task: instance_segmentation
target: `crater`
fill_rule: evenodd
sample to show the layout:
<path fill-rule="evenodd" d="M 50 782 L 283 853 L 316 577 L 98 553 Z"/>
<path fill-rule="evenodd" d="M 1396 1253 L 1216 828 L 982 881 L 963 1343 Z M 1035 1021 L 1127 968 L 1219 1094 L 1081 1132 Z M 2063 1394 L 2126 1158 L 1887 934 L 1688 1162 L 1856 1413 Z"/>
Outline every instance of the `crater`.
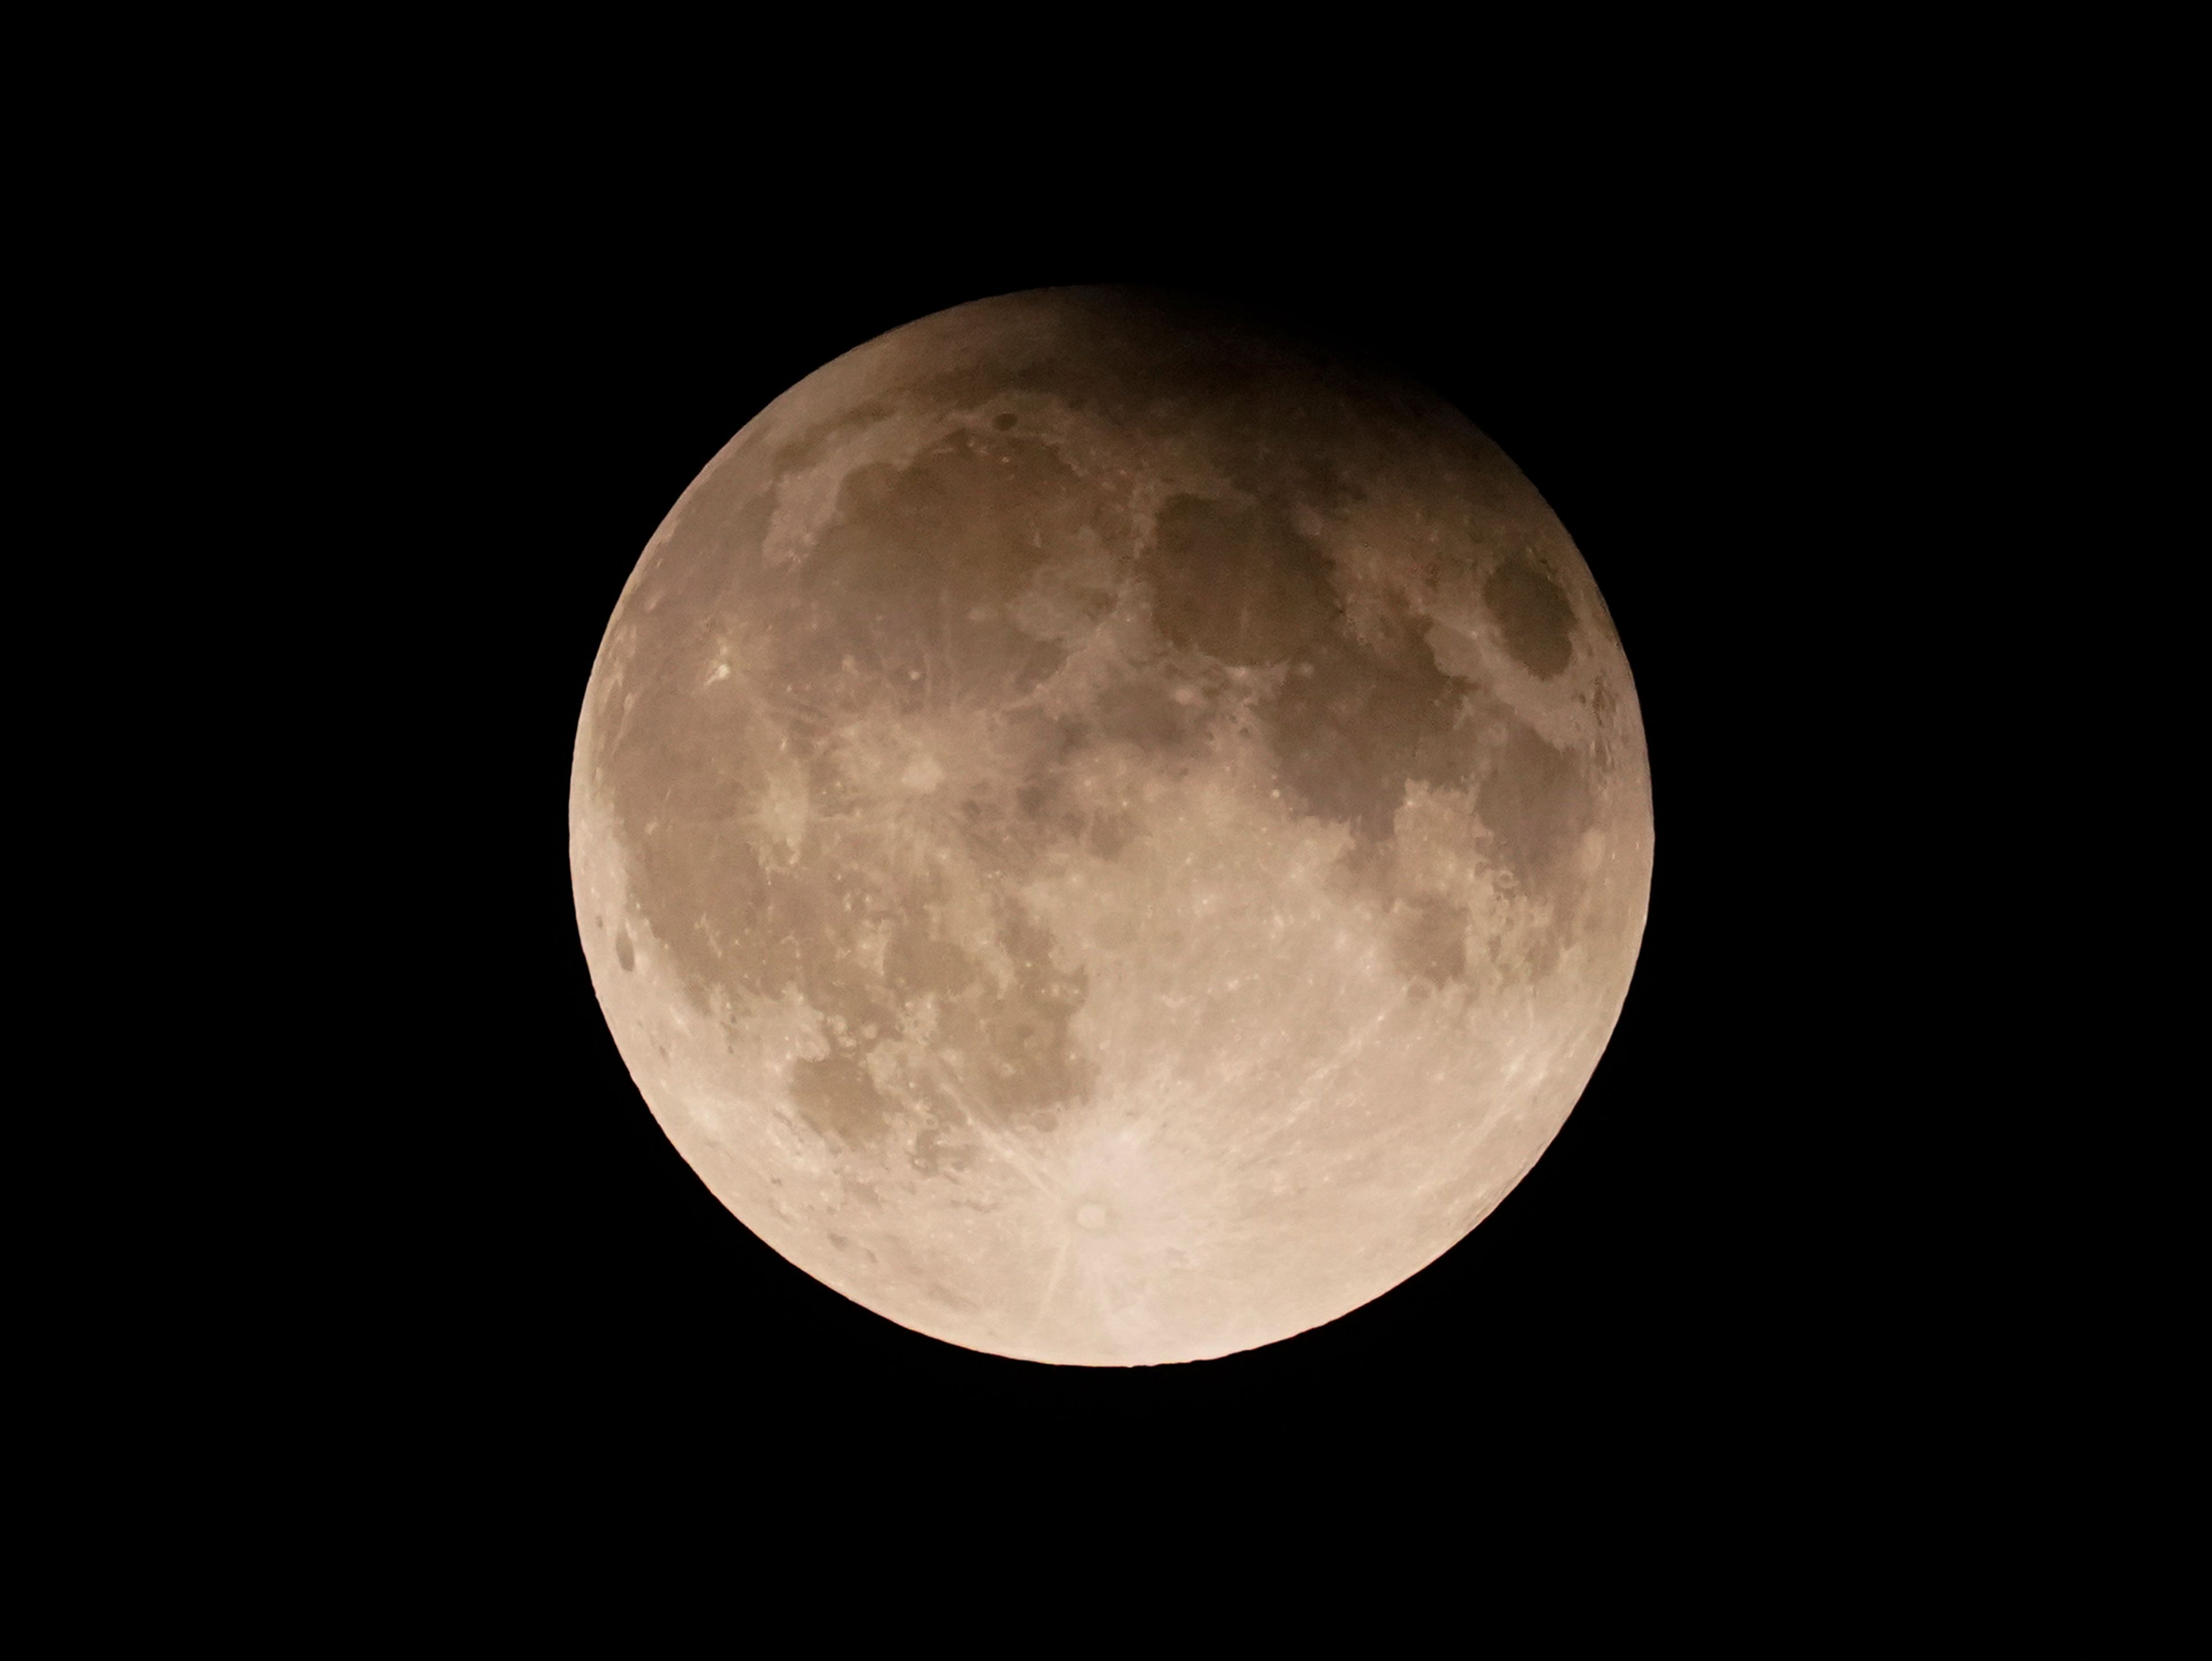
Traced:
<path fill-rule="evenodd" d="M 1552 678 L 1565 669 L 1571 656 L 1575 617 L 1568 599 L 1547 570 L 1529 557 L 1509 556 L 1499 563 L 1486 581 L 1483 593 L 1486 604 L 1499 624 L 1507 648 L 1518 661 L 1540 678 Z"/>

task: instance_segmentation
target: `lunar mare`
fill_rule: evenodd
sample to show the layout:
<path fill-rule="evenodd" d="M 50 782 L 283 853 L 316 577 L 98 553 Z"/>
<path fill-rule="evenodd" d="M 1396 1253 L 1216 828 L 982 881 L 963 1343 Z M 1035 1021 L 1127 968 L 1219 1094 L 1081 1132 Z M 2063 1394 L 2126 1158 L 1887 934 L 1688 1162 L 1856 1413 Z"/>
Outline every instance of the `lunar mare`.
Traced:
<path fill-rule="evenodd" d="M 1548 1145 L 1587 1083 L 1619 1015 L 1643 934 L 1653 849 L 1647 753 L 1628 663 L 1586 564 L 1534 487 L 1462 414 L 1419 386 L 1184 301 L 1122 289 L 1011 295 L 931 316 L 863 345 L 805 379 L 753 419 L 700 474 L 652 538 L 618 601 L 593 667 L 576 737 L 569 807 L 574 896 L 593 985 L 630 1074 L 671 1141 L 728 1209 L 792 1263 L 888 1319 L 958 1345 L 1048 1362 L 1123 1366 L 1208 1358 L 1273 1342 L 1333 1319 L 1397 1285 L 1473 1229 Z"/>

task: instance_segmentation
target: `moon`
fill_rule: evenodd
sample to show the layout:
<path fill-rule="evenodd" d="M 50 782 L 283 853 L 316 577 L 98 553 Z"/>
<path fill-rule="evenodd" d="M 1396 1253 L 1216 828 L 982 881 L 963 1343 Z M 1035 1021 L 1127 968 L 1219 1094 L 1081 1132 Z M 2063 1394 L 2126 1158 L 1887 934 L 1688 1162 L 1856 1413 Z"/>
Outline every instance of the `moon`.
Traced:
<path fill-rule="evenodd" d="M 573 890 L 586 959 L 611 1031 L 643 1098 L 679 1153 L 739 1221 L 806 1274 L 888 1319 L 957 1346 L 1048 1363 L 1126 1366 L 1212 1358 L 1288 1338 L 1372 1300 L 1449 1250 L 1497 1205 L 1549 1144 L 1586 1086 L 1621 1011 L 1645 921 L 1654 840 L 1646 746 L 1629 664 L 1592 575 L 1556 516 L 1508 458 L 1445 400 L 1399 376 L 1182 298 L 1126 289 L 1067 289 L 985 299 L 896 328 L 807 376 L 748 423 L 687 489 L 642 552 L 602 639 L 576 733 L 569 805 Z"/>

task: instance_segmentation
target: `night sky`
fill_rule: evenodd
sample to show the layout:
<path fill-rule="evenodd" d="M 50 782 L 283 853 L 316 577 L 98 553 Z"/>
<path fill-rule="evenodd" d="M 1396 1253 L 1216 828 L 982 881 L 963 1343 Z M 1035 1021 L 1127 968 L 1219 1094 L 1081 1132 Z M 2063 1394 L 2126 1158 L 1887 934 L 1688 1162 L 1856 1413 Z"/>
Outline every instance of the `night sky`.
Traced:
<path fill-rule="evenodd" d="M 435 976 L 395 967 L 380 1016 L 407 1086 L 374 1132 L 398 1189 L 374 1293 L 392 1390 L 440 1433 L 551 1454 L 573 1437 L 702 1483 L 793 1470 L 835 1449 L 922 1477 L 975 1457 L 1018 1473 L 1024 1448 L 1205 1475 L 1297 1457 L 1321 1473 L 1377 1463 L 1474 1481 L 1495 1457 L 1558 1441 L 1667 1453 L 1741 1439 L 1819 1367 L 1829 1292 L 1809 1241 L 1824 1231 L 1826 1168 L 1844 1148 L 1864 1110 L 1832 1064 L 1836 951 L 1865 925 L 1832 873 L 1835 817 L 1854 814 L 1808 721 L 1800 633 L 1836 595 L 1834 550 L 1879 530 L 1816 393 L 1850 371 L 1847 348 L 1792 287 L 1806 246 L 1725 205 L 1644 196 L 1417 214 L 1386 193 L 1328 209 L 1216 210 L 1200 194 L 1099 216 L 971 202 L 940 216 L 915 199 L 877 221 L 780 224 L 771 210 L 726 224 L 625 214 L 611 191 L 585 204 L 552 195 L 455 230 L 450 259 L 415 269 L 408 302 L 438 341 L 414 476 L 440 505 L 438 533 L 395 552 L 385 583 L 433 613 L 401 728 L 424 735 L 403 768 L 413 865 L 441 887 Z M 995 292 L 1073 282 L 1142 282 L 1194 289 L 1394 361 L 1457 404 L 1516 461 L 1559 514 L 1602 588 L 1635 674 L 1650 749 L 1657 839 L 1650 917 L 1636 977 L 1610 1048 L 1562 1134 L 1492 1215 L 1441 1261 L 1372 1304 L 1291 1341 L 1205 1364 L 1138 1370 L 1049 1368 L 961 1350 L 898 1328 L 811 1281 L 748 1233 L 696 1178 L 647 1112 L 602 1021 L 576 936 L 565 853 L 570 744 L 600 631 L 648 536 L 698 469 L 763 405 L 833 356 L 915 317 Z"/>

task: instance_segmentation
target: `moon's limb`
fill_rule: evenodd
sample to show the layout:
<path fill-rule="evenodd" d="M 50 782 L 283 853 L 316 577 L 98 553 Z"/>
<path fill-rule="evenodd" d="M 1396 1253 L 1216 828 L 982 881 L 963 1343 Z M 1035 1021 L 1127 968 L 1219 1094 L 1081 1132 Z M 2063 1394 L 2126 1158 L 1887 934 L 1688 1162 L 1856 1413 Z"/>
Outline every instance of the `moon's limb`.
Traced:
<path fill-rule="evenodd" d="M 694 482 L 647 546 L 606 630 L 580 721 L 571 790 L 571 866 L 586 959 L 624 1061 L 669 1137 L 732 1212 L 795 1264 L 885 1317 L 957 1344 L 1049 1361 L 1124 1365 L 1209 1357 L 1283 1338 L 1357 1307 L 1430 1262 L 1481 1220 L 1541 1153 L 1585 1085 L 1620 1010 L 1643 928 L 1652 851 L 1649 776 L 1633 683 L 1611 622 L 1581 557 L 1530 484 L 1462 416 L 1421 390 L 1152 295 L 1052 289 L 959 307 L 871 342 L 801 382 L 749 424 Z"/>

